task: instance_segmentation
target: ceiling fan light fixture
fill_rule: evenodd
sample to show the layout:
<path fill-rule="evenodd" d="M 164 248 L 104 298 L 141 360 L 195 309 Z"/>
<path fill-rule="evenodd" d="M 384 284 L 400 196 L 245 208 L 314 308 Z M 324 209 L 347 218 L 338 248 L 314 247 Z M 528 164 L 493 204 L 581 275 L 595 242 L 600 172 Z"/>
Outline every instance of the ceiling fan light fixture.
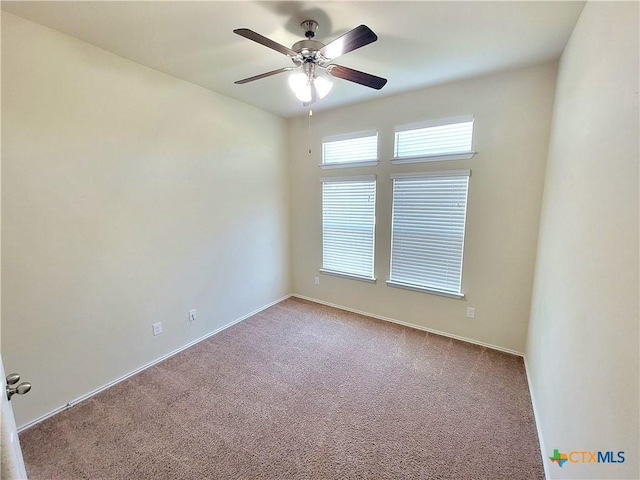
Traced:
<path fill-rule="evenodd" d="M 304 73 L 296 73 L 289 76 L 289 86 L 299 100 L 306 103 L 310 102 L 312 100 L 311 89 L 311 83 L 308 76 Z M 322 77 L 315 77 L 314 82 L 318 98 L 322 99 L 330 92 L 333 86 L 332 82 Z"/>
<path fill-rule="evenodd" d="M 319 98 L 324 98 L 331 90 L 333 86 L 333 82 L 328 80 L 323 77 L 316 77 L 314 82 Z"/>
<path fill-rule="evenodd" d="M 288 80 L 289 86 L 299 100 L 303 102 L 309 102 L 311 98 L 310 86 L 308 84 L 308 79 L 306 74 L 302 73 L 296 73 L 291 75 L 290 75 Z"/>

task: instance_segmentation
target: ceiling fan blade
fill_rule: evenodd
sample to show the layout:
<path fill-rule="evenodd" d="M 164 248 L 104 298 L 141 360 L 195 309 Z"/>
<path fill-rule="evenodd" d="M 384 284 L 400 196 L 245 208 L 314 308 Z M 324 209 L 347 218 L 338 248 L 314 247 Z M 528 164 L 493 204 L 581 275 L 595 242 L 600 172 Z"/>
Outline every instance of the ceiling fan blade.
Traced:
<path fill-rule="evenodd" d="M 271 71 L 265 73 L 250 77 L 240 80 L 233 82 L 236 84 L 243 84 L 264 78 L 281 73 L 295 69 L 297 67 L 284 67 L 279 69 Z"/>
<path fill-rule="evenodd" d="M 245 38 L 249 39 L 281 53 L 288 56 L 292 58 L 298 57 L 298 53 L 294 51 L 289 48 L 282 45 L 249 29 L 242 28 L 233 30 L 233 32 Z"/>
<path fill-rule="evenodd" d="M 356 49 L 376 41 L 378 38 L 374 32 L 365 25 L 360 25 L 326 45 L 319 51 L 323 56 L 329 59 L 332 59 L 345 54 Z"/>
<path fill-rule="evenodd" d="M 363 85 L 374 89 L 379 90 L 387 83 L 387 79 L 339 65 L 329 65 L 326 69 L 327 72 L 333 76 L 339 78 Z"/>

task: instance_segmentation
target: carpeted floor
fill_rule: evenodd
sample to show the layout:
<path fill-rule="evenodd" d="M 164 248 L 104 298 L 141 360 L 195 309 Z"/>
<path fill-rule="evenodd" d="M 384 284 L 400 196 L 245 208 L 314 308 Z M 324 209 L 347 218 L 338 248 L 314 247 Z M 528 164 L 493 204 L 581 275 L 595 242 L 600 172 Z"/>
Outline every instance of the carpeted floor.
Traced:
<path fill-rule="evenodd" d="M 21 433 L 20 438 L 30 479 L 285 479 L 543 479 L 544 474 L 522 358 L 301 300 L 290 298 Z"/>

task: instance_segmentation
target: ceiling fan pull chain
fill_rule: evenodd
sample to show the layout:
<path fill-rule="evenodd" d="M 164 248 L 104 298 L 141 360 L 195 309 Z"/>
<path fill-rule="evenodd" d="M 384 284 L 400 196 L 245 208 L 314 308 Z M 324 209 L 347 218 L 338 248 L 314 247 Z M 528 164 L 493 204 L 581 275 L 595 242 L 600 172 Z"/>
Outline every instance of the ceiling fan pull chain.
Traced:
<path fill-rule="evenodd" d="M 313 112 L 311 108 L 309 109 L 308 120 L 308 154 L 312 154 L 311 141 L 311 118 L 313 114 Z"/>

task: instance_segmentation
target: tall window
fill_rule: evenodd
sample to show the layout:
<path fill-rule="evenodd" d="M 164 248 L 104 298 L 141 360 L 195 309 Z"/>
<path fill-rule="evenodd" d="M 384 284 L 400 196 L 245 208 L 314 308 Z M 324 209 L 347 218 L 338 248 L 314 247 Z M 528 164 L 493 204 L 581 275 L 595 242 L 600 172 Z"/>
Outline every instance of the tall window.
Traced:
<path fill-rule="evenodd" d="M 394 158 L 391 163 L 412 163 L 417 162 L 471 158 L 474 153 L 472 149 L 473 123 L 473 115 L 436 120 L 414 124 L 395 127 Z"/>
<path fill-rule="evenodd" d="M 323 263 L 321 271 L 325 273 L 358 278 L 363 280 L 374 281 L 374 248 L 376 180 L 374 175 L 322 179 L 322 221 Z"/>
<path fill-rule="evenodd" d="M 470 171 L 448 171 L 413 174 L 392 174 L 393 188 L 391 266 L 389 285 L 437 293 L 455 297 L 462 297 L 461 285 L 468 185 Z"/>
<path fill-rule="evenodd" d="M 378 161 L 378 135 L 377 131 L 367 131 L 333 136 L 323 138 L 322 149 L 322 167 L 327 168 L 377 165 Z"/>

